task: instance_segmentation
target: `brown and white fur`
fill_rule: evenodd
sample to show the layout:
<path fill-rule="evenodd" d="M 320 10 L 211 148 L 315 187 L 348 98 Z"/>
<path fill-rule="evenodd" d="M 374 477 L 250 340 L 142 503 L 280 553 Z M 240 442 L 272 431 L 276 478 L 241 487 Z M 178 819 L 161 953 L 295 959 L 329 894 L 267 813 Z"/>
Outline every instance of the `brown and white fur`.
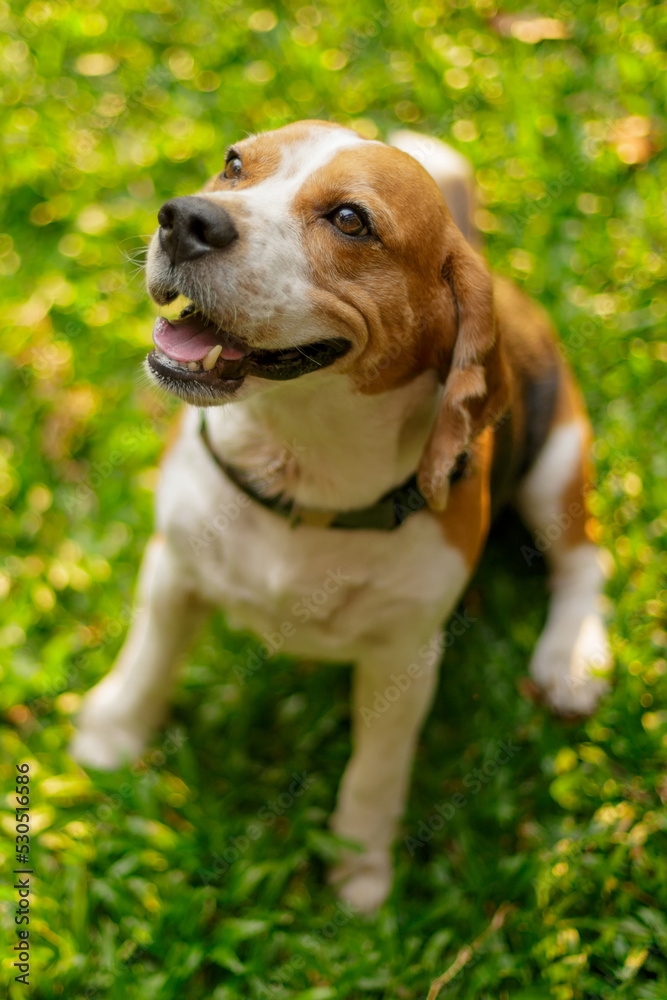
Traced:
<path fill-rule="evenodd" d="M 394 531 L 338 529 L 290 522 L 241 493 L 214 462 L 199 436 L 199 413 L 188 407 L 178 437 L 163 461 L 157 497 L 157 527 L 141 568 L 137 617 L 113 670 L 85 698 L 72 753 L 82 764 L 111 769 L 138 755 L 166 712 L 175 666 L 212 607 L 223 607 L 230 623 L 263 633 L 280 632 L 296 602 L 321 589 L 327 578 L 338 581 L 304 624 L 297 623 L 281 649 L 298 656 L 354 661 L 353 753 L 342 779 L 332 826 L 342 837 L 361 843 L 362 852 L 348 854 L 332 875 L 343 895 L 365 911 L 378 907 L 391 888 L 391 845 L 404 807 L 416 740 L 436 688 L 443 626 L 462 595 L 483 549 L 493 513 L 505 502 L 514 501 L 529 529 L 552 539 L 547 551 L 552 595 L 549 617 L 529 668 L 547 701 L 559 713 L 591 713 L 605 687 L 611 658 L 597 604 L 603 579 L 596 549 L 585 533 L 590 429 L 578 389 L 560 356 L 546 315 L 509 282 L 495 278 L 453 222 L 441 192 L 446 191 L 473 243 L 467 173 L 442 145 L 400 132 L 395 141 L 405 152 L 328 123 L 304 122 L 242 140 L 231 153 L 240 163 L 208 183 L 199 197 L 234 221 L 235 240 L 183 261 L 170 262 L 157 232 L 146 265 L 149 293 L 162 304 L 178 290 L 196 301 L 219 328 L 254 349 L 277 349 L 342 336 L 353 342 L 348 353 L 323 369 L 280 383 L 251 374 L 231 393 L 222 383 L 198 394 L 196 379 L 174 389 L 192 403 L 204 405 L 212 449 L 270 495 L 284 494 L 311 511 L 347 511 L 368 506 L 419 469 L 419 485 L 430 503 Z M 341 233 L 330 220 L 341 205 L 361 206 L 374 227 L 370 239 Z M 403 675 L 401 695 L 369 721 L 375 695 L 392 684 L 392 675 Z M 471 454 L 465 475 L 449 487 L 449 473 L 464 450 Z M 552 407 L 544 387 L 557 384 Z M 563 517 L 578 502 L 582 516 Z"/>

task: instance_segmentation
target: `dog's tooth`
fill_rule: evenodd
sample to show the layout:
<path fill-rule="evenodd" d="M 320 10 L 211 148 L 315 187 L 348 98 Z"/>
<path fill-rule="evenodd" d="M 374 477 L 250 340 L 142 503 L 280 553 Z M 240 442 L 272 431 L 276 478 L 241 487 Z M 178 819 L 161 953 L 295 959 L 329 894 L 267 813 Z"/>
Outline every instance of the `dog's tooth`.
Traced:
<path fill-rule="evenodd" d="M 191 361 L 187 363 L 187 366 L 190 371 L 196 371 L 200 370 L 200 363 L 196 361 Z"/>
<path fill-rule="evenodd" d="M 205 371 L 210 371 L 216 363 L 222 351 L 222 345 L 218 344 L 211 349 L 202 361 L 202 366 Z"/>

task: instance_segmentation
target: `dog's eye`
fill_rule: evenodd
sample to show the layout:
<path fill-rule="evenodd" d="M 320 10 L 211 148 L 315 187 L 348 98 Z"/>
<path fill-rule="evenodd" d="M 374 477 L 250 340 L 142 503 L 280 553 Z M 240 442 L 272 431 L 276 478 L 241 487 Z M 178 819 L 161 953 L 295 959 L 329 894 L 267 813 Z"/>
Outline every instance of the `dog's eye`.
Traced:
<path fill-rule="evenodd" d="M 356 237 L 366 236 L 370 232 L 369 227 L 365 219 L 359 211 L 349 206 L 341 206 L 328 216 L 330 222 L 345 235 Z"/>
<path fill-rule="evenodd" d="M 237 179 L 240 175 L 242 171 L 242 162 L 240 157 L 233 154 L 227 162 L 222 176 L 227 179 Z"/>

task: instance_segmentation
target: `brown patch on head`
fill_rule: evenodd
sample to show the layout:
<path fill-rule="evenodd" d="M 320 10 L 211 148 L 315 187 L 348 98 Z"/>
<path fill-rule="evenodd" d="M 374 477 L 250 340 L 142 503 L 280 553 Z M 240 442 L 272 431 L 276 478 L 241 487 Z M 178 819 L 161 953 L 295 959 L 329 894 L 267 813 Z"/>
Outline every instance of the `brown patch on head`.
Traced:
<path fill-rule="evenodd" d="M 241 175 L 237 178 L 229 179 L 224 177 L 224 166 L 221 172 L 209 180 L 203 188 L 203 192 L 215 192 L 238 191 L 262 182 L 270 177 L 278 170 L 285 150 L 297 144 L 313 139 L 317 131 L 342 130 L 343 126 L 333 123 L 315 120 L 305 120 L 271 131 L 257 134 L 232 144 L 229 151 L 238 153 L 242 161 L 243 167 Z"/>
<path fill-rule="evenodd" d="M 451 328 L 455 313 L 454 298 L 440 275 L 448 228 L 453 224 L 435 182 L 413 158 L 381 143 L 367 142 L 338 152 L 303 185 L 294 203 L 294 213 L 305 223 L 307 255 L 311 263 L 312 299 L 329 318 L 339 315 L 343 326 L 354 313 L 360 342 L 350 374 L 360 392 L 377 393 L 401 385 L 432 365 L 427 331 L 437 328 Z M 347 236 L 336 229 L 328 218 L 335 209 L 346 205 L 359 208 L 370 222 L 370 235 L 358 238 Z"/>
<path fill-rule="evenodd" d="M 217 279 L 224 308 L 234 293 L 234 315 L 261 336 L 255 314 L 269 316 L 293 336 L 296 329 L 312 331 L 311 339 L 340 336 L 352 340 L 353 348 L 338 364 L 337 370 L 349 374 L 359 393 L 375 394 L 399 387 L 428 369 L 435 369 L 444 387 L 441 409 L 419 465 L 420 487 L 428 488 L 432 507 L 442 509 L 446 501 L 449 474 L 459 455 L 490 421 L 502 414 L 506 399 L 505 361 L 496 334 L 492 289 L 488 269 L 454 225 L 439 188 L 427 171 L 412 156 L 328 122 L 306 121 L 243 140 L 234 148 L 243 162 L 239 177 L 213 179 L 205 190 L 231 196 L 221 199 L 234 218 L 247 206 L 249 215 L 239 227 L 240 236 L 227 256 L 235 255 L 236 270 L 226 269 Z M 369 232 L 351 235 L 334 226 L 334 211 L 348 205 L 368 221 Z M 240 198 L 236 204 L 233 194 L 275 176 L 279 176 L 274 202 Z M 295 195 L 292 177 L 305 177 Z M 251 278 L 249 293 L 243 283 L 243 273 Z M 332 140 L 331 132 L 339 133 L 343 141 Z M 254 313 L 245 306 L 251 300 L 255 307 Z"/>
<path fill-rule="evenodd" d="M 243 173 L 237 178 L 229 179 L 224 176 L 224 164 L 220 173 L 209 179 L 202 189 L 203 193 L 238 191 L 262 182 L 270 177 L 278 170 L 281 159 L 281 152 L 275 143 L 267 142 L 263 144 L 257 143 L 256 145 L 243 148 Z M 241 150 L 241 144 L 233 148 Z"/>
<path fill-rule="evenodd" d="M 315 299 L 329 318 L 337 313 L 342 327 L 350 323 L 350 311 L 356 314 L 357 338 L 365 337 L 364 349 L 351 357 L 351 374 L 360 392 L 377 393 L 402 385 L 427 368 L 434 367 L 445 385 L 442 406 L 419 468 L 420 484 L 432 498 L 432 507 L 443 509 L 447 497 L 448 477 L 460 453 L 490 421 L 501 416 L 508 402 L 505 360 L 496 336 L 491 280 L 487 267 L 454 225 L 435 181 L 412 157 L 378 142 L 340 151 L 304 184 L 293 207 L 305 224 Z M 371 233 L 361 238 L 348 237 L 336 230 L 328 218 L 341 204 L 361 209 L 369 221 Z"/>

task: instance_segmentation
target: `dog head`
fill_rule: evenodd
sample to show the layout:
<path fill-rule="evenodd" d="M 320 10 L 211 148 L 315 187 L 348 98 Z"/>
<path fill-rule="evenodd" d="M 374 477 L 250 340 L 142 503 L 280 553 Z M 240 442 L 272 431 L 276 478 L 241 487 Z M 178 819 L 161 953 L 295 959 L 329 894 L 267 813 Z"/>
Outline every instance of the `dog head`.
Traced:
<path fill-rule="evenodd" d="M 490 276 L 486 266 L 455 227 L 437 184 L 417 161 L 401 151 L 326 122 L 307 121 L 248 138 L 228 149 L 223 171 L 209 181 L 198 195 L 170 199 L 160 210 L 147 261 L 147 289 L 156 302 L 165 306 L 182 294 L 191 301 L 176 320 L 157 319 L 154 334 L 155 349 L 148 357 L 148 370 L 158 383 L 194 405 L 216 405 L 269 389 L 277 381 L 321 378 L 324 370 L 346 376 L 355 392 L 378 393 L 405 384 L 426 369 L 435 368 L 444 384 L 443 401 L 420 466 L 420 485 L 435 507 L 444 506 L 448 474 L 466 445 L 501 407 L 504 396 L 503 364 L 496 338 Z"/>

